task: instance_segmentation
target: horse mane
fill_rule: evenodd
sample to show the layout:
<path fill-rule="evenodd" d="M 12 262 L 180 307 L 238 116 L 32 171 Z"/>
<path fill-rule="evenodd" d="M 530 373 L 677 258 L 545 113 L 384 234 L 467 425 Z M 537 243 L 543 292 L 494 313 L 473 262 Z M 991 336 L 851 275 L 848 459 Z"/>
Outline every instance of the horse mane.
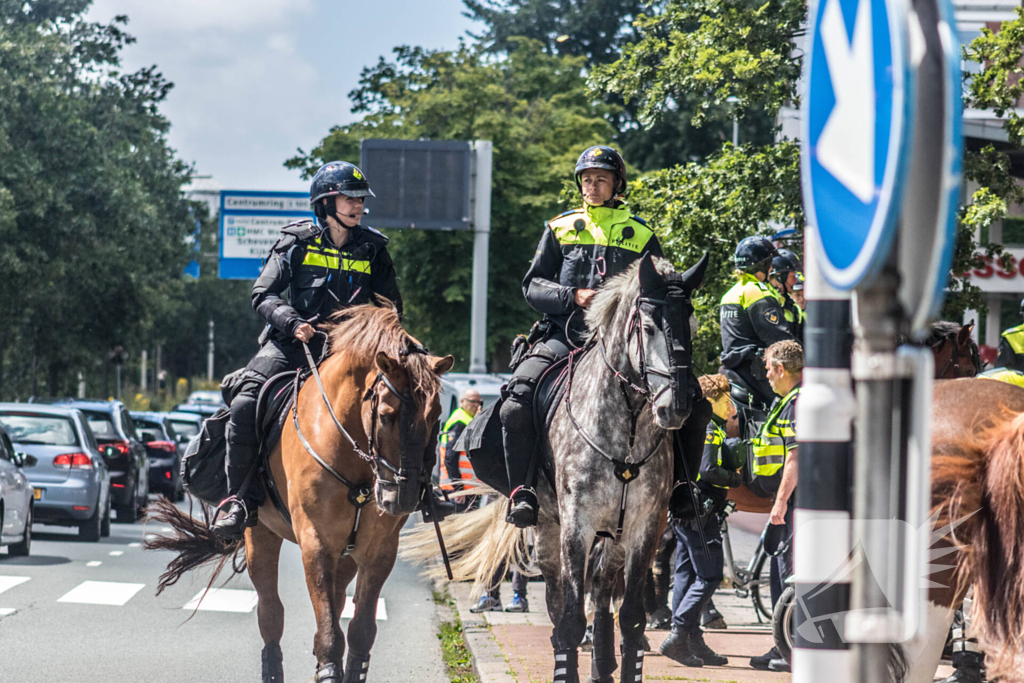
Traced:
<path fill-rule="evenodd" d="M 917 347 L 931 347 L 943 341 L 953 339 L 963 327 L 962 324 L 951 321 L 937 321 L 932 324 L 928 337 L 921 339 L 916 339 L 901 335 L 898 339 L 899 345 L 909 345 Z M 969 343 L 972 349 L 976 349 L 977 346 L 972 337 Z"/>
<path fill-rule="evenodd" d="M 370 304 L 357 305 L 338 311 L 321 328 L 328 336 L 330 347 L 329 356 L 344 352 L 369 365 L 375 364 L 376 353 L 382 352 L 401 363 L 408 373 L 413 394 L 418 403 L 423 404 L 427 398 L 437 393 L 440 387 L 440 380 L 434 371 L 428 354 L 413 351 L 419 342 L 407 333 L 402 326 L 397 309 L 389 300 L 378 296 L 378 305 Z"/>
<path fill-rule="evenodd" d="M 585 312 L 585 321 L 588 329 L 587 336 L 588 341 L 595 340 L 602 331 L 611 328 L 624 302 L 631 302 L 640 295 L 640 287 L 638 273 L 640 262 L 638 258 L 626 270 L 604 281 Z M 655 256 L 653 260 L 657 271 L 662 276 L 676 272 L 671 261 Z"/>

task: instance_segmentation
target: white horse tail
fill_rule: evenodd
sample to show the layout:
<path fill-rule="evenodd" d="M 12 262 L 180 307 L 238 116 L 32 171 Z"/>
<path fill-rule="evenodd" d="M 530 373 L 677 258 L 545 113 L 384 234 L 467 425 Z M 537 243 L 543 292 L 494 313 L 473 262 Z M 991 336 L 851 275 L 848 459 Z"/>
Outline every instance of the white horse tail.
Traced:
<path fill-rule="evenodd" d="M 530 561 L 525 532 L 505 522 L 505 509 L 504 498 L 491 504 L 470 512 L 453 515 L 440 524 L 450 562 L 453 578 L 457 582 L 474 581 L 474 598 L 491 588 L 494 576 L 502 577 L 511 567 L 526 572 Z M 415 564 L 427 566 L 425 573 L 429 578 L 447 580 L 447 575 L 441 561 L 431 562 L 435 558 L 440 561 L 440 552 L 433 524 L 421 524 L 403 533 L 399 553 L 402 558 Z"/>

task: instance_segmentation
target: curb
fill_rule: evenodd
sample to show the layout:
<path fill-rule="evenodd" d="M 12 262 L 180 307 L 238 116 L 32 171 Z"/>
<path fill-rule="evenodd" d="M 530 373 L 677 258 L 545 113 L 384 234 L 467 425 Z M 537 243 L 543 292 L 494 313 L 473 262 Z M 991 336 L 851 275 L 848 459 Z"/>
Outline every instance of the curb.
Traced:
<path fill-rule="evenodd" d="M 454 594 L 455 585 L 437 578 L 434 582 L 435 591 L 442 593 L 447 590 L 456 603 L 455 610 L 462 625 L 463 638 L 472 660 L 472 667 L 479 683 L 518 683 L 518 679 L 510 673 L 507 657 L 496 641 L 485 619 L 478 615 L 471 613 L 466 602 L 457 598 Z"/>

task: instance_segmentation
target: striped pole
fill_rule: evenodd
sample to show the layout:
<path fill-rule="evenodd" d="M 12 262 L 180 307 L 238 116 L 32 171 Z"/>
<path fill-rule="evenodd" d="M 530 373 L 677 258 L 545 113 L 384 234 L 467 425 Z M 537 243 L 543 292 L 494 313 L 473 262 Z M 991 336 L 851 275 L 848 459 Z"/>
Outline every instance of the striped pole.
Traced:
<path fill-rule="evenodd" d="M 795 645 L 791 663 L 794 683 L 853 683 L 851 651 L 837 629 L 849 608 L 850 592 L 849 577 L 837 582 L 833 574 L 844 564 L 850 552 L 852 460 L 852 425 L 857 409 L 851 385 L 851 341 L 850 294 L 828 285 L 817 266 L 817 233 L 809 229 L 805 233 L 804 266 L 807 322 L 805 328 L 805 365 L 801 395 L 797 406 L 798 464 L 798 483 L 795 515 L 794 576 L 798 605 L 795 611 Z"/>

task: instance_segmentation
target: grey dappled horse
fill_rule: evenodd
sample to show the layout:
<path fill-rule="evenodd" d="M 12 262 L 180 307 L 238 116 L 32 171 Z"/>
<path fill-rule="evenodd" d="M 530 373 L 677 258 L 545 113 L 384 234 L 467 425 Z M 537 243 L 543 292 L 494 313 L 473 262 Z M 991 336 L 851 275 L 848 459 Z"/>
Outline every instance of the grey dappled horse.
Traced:
<path fill-rule="evenodd" d="M 696 266 L 680 276 L 668 260 L 645 257 L 603 285 L 585 314 L 589 332 L 588 350 L 571 358 L 569 386 L 557 404 L 546 436 L 542 438 L 543 462 L 537 485 L 540 513 L 534 539 L 537 563 L 546 583 L 547 609 L 554 625 L 555 683 L 577 683 L 577 652 L 585 632 L 584 589 L 589 552 L 596 540 L 604 545 L 594 566 L 591 594 L 596 611 L 591 680 L 601 683 L 611 682 L 616 665 L 613 647 L 613 621 L 609 609 L 615 575 L 625 567 L 625 590 L 618 618 L 622 635 L 622 682 L 642 681 L 643 586 L 663 526 L 673 483 L 673 440 L 678 434 L 689 473 L 696 476 L 711 406 L 700 395 L 690 365 L 692 304 L 689 296 L 701 283 L 707 264 L 706 254 Z M 522 535 L 490 507 L 446 521 L 446 537 L 462 541 L 449 550 L 462 557 L 453 566 L 457 580 L 491 576 L 521 550 Z M 415 558 L 421 545 L 415 537 L 402 553 Z M 466 531 L 483 524 L 483 533 Z"/>

